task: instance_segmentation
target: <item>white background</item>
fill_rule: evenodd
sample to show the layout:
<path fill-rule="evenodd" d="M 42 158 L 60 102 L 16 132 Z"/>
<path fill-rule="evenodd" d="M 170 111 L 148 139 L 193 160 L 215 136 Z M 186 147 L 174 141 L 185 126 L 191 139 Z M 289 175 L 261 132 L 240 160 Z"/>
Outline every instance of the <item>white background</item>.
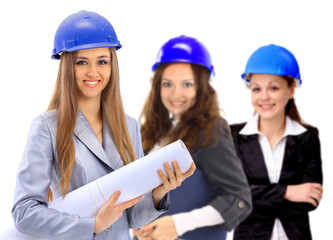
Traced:
<path fill-rule="evenodd" d="M 253 112 L 249 92 L 244 86 L 240 76 L 250 55 L 260 46 L 272 43 L 284 46 L 294 53 L 299 62 L 303 83 L 302 87 L 296 90 L 296 102 L 302 117 L 307 122 L 319 128 L 322 147 L 322 155 L 324 175 L 324 197 L 318 209 L 310 213 L 311 225 L 314 239 L 331 239 L 331 224 L 323 217 L 331 217 L 333 212 L 332 173 L 333 165 L 330 147 L 333 130 L 331 121 L 333 97 L 332 71 L 333 67 L 333 16 L 330 1 L 284 0 L 275 1 L 263 0 L 174 0 L 162 1 L 156 0 L 80 1 L 70 0 L 44 1 L 40 0 L 20 1 L 13 0 L 0 2 L 0 22 L 1 72 L 0 101 L 1 112 L 0 121 L 0 181 L 1 187 L 0 210 L 0 233 L 13 223 L 10 214 L 12 203 L 16 171 L 22 155 L 31 121 L 37 115 L 46 110 L 55 82 L 59 62 L 50 58 L 53 47 L 54 34 L 61 21 L 69 15 L 83 9 L 97 12 L 104 16 L 113 24 L 123 48 L 117 52 L 119 60 L 122 96 L 127 114 L 138 118 L 150 86 L 151 68 L 159 48 L 169 39 L 183 34 L 197 38 L 207 46 L 211 53 L 216 73 L 212 83 L 218 92 L 221 108 L 229 123 L 243 122 L 249 119 Z"/>

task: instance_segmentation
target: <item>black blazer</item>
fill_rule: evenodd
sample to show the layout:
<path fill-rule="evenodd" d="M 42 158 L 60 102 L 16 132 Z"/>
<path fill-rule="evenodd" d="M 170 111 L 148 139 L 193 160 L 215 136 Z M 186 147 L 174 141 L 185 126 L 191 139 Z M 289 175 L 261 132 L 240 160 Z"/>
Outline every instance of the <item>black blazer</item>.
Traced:
<path fill-rule="evenodd" d="M 282 199 L 288 185 L 310 182 L 322 183 L 322 170 L 321 165 L 320 142 L 318 136 L 318 131 L 316 128 L 308 127 L 306 132 L 296 136 L 288 136 L 286 144 L 282 168 L 280 178 L 278 183 L 271 184 L 268 175 L 262 151 L 259 143 L 257 134 L 251 135 L 240 135 L 239 133 L 246 123 L 230 125 L 236 149 L 238 156 L 241 160 L 252 194 L 253 208 L 252 213 L 234 230 L 234 240 L 244 239 L 249 240 L 254 239 L 269 240 L 271 236 L 275 218 L 279 218 L 287 235 L 290 240 L 295 240 L 300 239 L 305 240 L 312 239 L 310 230 L 308 212 L 315 209 L 314 205 L 307 203 L 297 203 Z"/>

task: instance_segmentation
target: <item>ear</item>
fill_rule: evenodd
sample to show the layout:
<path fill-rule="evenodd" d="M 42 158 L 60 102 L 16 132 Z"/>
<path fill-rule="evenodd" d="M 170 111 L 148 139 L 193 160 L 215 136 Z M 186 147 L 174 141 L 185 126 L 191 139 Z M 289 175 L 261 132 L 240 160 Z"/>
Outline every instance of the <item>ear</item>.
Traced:
<path fill-rule="evenodd" d="M 296 83 L 292 83 L 291 88 L 290 87 L 291 91 L 290 94 L 289 99 L 292 99 L 293 98 L 295 93 Z"/>

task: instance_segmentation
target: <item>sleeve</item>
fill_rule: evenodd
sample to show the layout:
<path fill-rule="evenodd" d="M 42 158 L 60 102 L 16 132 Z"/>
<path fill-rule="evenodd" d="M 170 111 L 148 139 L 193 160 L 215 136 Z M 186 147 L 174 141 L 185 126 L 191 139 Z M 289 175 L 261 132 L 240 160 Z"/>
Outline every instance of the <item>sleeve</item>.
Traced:
<path fill-rule="evenodd" d="M 135 229 L 139 228 L 151 222 L 158 217 L 167 211 L 170 207 L 170 197 L 168 192 L 165 196 L 161 201 L 157 207 L 157 208 L 154 207 L 154 203 L 152 195 L 152 192 L 148 192 L 150 193 L 145 194 L 142 200 L 132 207 L 126 210 L 130 227 L 130 228 Z M 135 135 L 132 137 L 135 151 L 138 159 L 144 156 L 142 147 L 140 130 L 137 122 L 134 118 L 132 123 L 135 127 Z"/>
<path fill-rule="evenodd" d="M 283 196 L 286 190 L 287 185 L 277 184 L 270 184 L 266 185 L 251 185 L 252 196 L 253 206 L 255 210 L 253 214 L 258 217 L 269 218 L 269 219 L 274 218 L 286 217 L 310 211 L 316 208 L 312 204 L 308 203 L 291 202 L 284 199 L 283 200 Z"/>
<path fill-rule="evenodd" d="M 204 172 L 208 179 L 211 185 L 218 195 L 210 204 L 214 208 L 219 212 L 224 220 L 223 227 L 229 231 L 234 228 L 248 216 L 252 209 L 251 194 L 246 178 L 239 159 L 236 154 L 235 148 L 231 136 L 229 128 L 225 121 L 223 128 L 217 128 L 218 140 L 217 144 L 205 147 L 200 150 L 199 154 L 200 162 L 199 160 L 200 167 Z"/>
<path fill-rule="evenodd" d="M 270 184 L 266 185 L 251 185 L 251 189 L 253 198 L 253 204 L 256 209 L 258 214 L 262 216 L 278 218 L 293 215 L 295 215 L 314 210 L 318 208 L 309 203 L 305 203 L 293 202 L 283 199 L 283 197 L 287 188 L 287 184 Z M 323 180 L 319 138 L 309 131 L 307 131 L 302 137 L 301 149 L 299 158 L 302 158 L 303 169 L 302 173 L 301 180 L 294 184 L 300 184 L 309 182 L 322 184 Z"/>
<path fill-rule="evenodd" d="M 54 151 L 51 138 L 51 133 L 46 120 L 41 117 L 34 118 L 29 132 L 26 147 L 17 174 L 13 208 L 12 209 L 12 215 L 16 228 L 21 232 L 38 237 L 50 239 L 92 239 L 94 226 L 94 218 L 81 218 L 76 215 L 71 215 L 52 209 L 48 209 L 48 205 L 46 199 L 51 181 L 52 168 L 54 163 Z"/>
<path fill-rule="evenodd" d="M 201 208 L 195 209 L 189 212 L 180 213 L 172 215 L 172 216 L 178 235 L 181 236 L 187 232 L 199 228 L 218 225 L 223 223 L 225 221 L 224 220 L 218 211 L 211 206 L 209 205 Z"/>

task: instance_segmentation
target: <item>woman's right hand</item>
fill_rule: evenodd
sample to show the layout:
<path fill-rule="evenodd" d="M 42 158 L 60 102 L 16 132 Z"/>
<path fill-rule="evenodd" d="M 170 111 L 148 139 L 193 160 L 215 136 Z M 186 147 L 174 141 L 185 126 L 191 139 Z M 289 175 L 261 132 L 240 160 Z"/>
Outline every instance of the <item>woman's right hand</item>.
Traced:
<path fill-rule="evenodd" d="M 294 185 L 288 185 L 284 197 L 284 199 L 294 202 L 307 202 L 317 207 L 322 198 L 323 189 L 321 184 L 317 183 L 302 183 L 304 184 Z"/>
<path fill-rule="evenodd" d="M 100 209 L 95 219 L 94 232 L 95 233 L 99 233 L 105 230 L 109 227 L 122 216 L 124 210 L 133 206 L 142 199 L 142 195 L 136 198 L 121 204 L 114 206 L 118 199 L 121 193 L 118 190 L 113 193 L 108 202 L 106 202 L 104 206 Z"/>

